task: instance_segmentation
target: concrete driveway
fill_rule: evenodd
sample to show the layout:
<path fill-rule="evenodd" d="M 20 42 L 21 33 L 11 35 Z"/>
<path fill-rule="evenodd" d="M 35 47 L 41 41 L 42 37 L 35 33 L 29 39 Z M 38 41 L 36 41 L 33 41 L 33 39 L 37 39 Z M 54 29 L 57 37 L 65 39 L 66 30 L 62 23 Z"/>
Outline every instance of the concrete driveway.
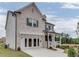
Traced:
<path fill-rule="evenodd" d="M 57 51 L 52 50 L 44 48 L 27 48 L 27 50 L 22 50 L 25 52 L 29 54 L 34 57 L 67 57 L 67 56 L 64 52 L 63 54 L 64 51 L 60 49 L 57 49 Z"/>

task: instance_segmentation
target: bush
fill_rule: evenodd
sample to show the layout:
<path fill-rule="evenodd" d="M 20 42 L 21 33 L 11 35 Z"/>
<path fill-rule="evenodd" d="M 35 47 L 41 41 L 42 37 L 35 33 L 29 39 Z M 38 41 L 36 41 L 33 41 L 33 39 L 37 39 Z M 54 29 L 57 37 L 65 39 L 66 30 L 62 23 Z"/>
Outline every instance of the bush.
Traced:
<path fill-rule="evenodd" d="M 48 48 L 55 51 L 57 51 L 57 49 L 50 47 Z"/>
<path fill-rule="evenodd" d="M 62 46 L 58 45 L 56 46 L 57 48 L 66 49 L 70 47 L 68 46 L 60 45 Z"/>
<path fill-rule="evenodd" d="M 77 55 L 79 58 L 79 46 L 77 49 L 78 55 Z"/>
<path fill-rule="evenodd" d="M 52 47 L 49 47 L 49 49 L 52 49 Z"/>
<path fill-rule="evenodd" d="M 56 48 L 60 48 L 60 45 L 57 45 Z"/>
<path fill-rule="evenodd" d="M 17 50 L 20 51 L 21 49 L 19 46 Z"/>
<path fill-rule="evenodd" d="M 75 57 L 76 56 L 76 52 L 74 48 L 69 48 L 68 51 L 68 56 L 71 57 Z"/>
<path fill-rule="evenodd" d="M 79 54 L 79 47 L 77 49 Z"/>
<path fill-rule="evenodd" d="M 4 47 L 5 49 L 9 47 L 7 46 L 6 44 Z"/>
<path fill-rule="evenodd" d="M 70 47 L 68 46 L 61 46 L 62 49 L 66 49 Z"/>

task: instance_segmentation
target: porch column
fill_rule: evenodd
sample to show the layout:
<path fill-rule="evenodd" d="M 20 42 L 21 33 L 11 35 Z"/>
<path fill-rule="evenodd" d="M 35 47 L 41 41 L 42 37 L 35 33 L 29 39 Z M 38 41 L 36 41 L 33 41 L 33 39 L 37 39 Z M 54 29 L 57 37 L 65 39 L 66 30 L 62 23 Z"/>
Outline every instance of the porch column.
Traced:
<path fill-rule="evenodd" d="M 47 48 L 49 48 L 49 33 L 47 34 L 48 38 L 47 36 L 48 40 L 47 41 L 48 45 L 47 43 Z"/>
<path fill-rule="evenodd" d="M 61 35 L 60 37 L 60 46 L 61 44 Z"/>

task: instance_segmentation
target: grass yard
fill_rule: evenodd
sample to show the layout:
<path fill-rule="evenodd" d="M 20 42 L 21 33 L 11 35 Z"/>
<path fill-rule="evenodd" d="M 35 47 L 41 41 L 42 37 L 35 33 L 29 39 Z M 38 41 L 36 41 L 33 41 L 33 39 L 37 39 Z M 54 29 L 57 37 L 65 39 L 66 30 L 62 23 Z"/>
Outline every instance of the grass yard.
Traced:
<path fill-rule="evenodd" d="M 7 49 L 4 48 L 4 44 L 2 43 L 0 43 L 0 57 L 32 57 L 30 55 L 25 53 L 21 51 L 15 51 L 7 48 Z"/>

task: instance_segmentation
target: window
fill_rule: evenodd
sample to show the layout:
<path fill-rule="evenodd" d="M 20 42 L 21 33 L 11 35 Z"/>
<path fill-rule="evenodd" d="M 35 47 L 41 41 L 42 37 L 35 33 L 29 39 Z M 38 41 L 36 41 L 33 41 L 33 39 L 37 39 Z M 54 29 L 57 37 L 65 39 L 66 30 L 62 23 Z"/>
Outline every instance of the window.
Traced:
<path fill-rule="evenodd" d="M 51 26 L 48 26 L 49 30 L 51 30 Z"/>
<path fill-rule="evenodd" d="M 28 17 L 27 20 L 27 24 L 28 26 L 32 26 L 32 19 L 31 21 Z"/>
<path fill-rule="evenodd" d="M 39 38 L 38 40 L 38 47 L 39 45 Z"/>
<path fill-rule="evenodd" d="M 52 41 L 52 37 L 50 35 L 49 37 L 49 41 Z"/>
<path fill-rule="evenodd" d="M 29 47 L 33 46 L 32 45 L 32 39 L 29 39 Z"/>
<path fill-rule="evenodd" d="M 34 39 L 34 46 L 36 46 L 36 39 Z"/>
<path fill-rule="evenodd" d="M 38 27 L 38 20 L 35 20 L 31 18 L 27 18 L 27 25 L 33 27 Z"/>
<path fill-rule="evenodd" d="M 25 37 L 25 47 L 27 47 L 27 39 Z"/>
<path fill-rule="evenodd" d="M 48 38 L 46 34 L 45 36 L 45 40 L 46 42 Z"/>
<path fill-rule="evenodd" d="M 54 26 L 52 26 L 52 32 L 54 30 Z"/>
<path fill-rule="evenodd" d="M 36 20 L 32 20 L 33 22 L 33 27 L 38 27 L 38 21 Z"/>

